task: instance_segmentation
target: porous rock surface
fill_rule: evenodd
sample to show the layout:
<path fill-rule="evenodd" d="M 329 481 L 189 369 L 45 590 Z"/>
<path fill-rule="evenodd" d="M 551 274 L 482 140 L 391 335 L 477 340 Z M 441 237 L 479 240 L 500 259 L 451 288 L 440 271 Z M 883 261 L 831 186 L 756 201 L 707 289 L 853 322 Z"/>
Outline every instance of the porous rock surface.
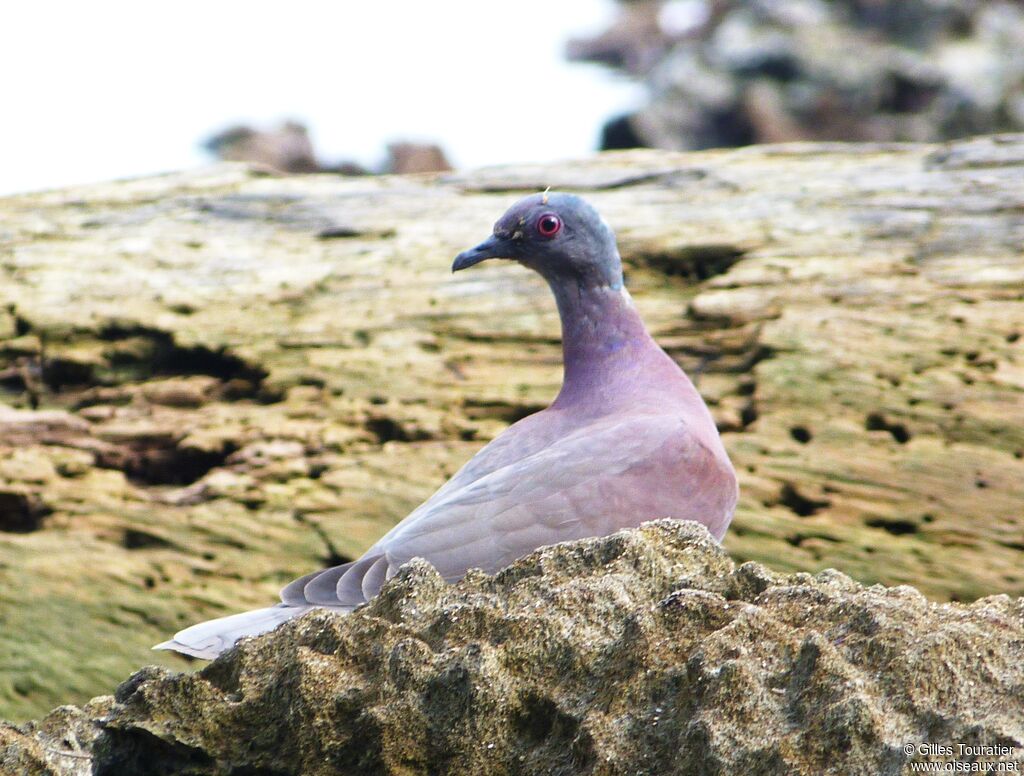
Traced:
<path fill-rule="evenodd" d="M 16 741 L 6 756 L 54 773 L 63 729 L 72 740 L 90 739 L 95 774 L 507 774 L 898 774 L 907 767 L 906 742 L 1000 744 L 1024 758 L 1024 676 L 1024 600 L 995 595 L 969 605 L 932 603 L 911 587 L 865 587 L 836 571 L 778 575 L 753 562 L 737 566 L 700 525 L 663 520 L 604 538 L 567 543 L 537 551 L 492 578 L 478 573 L 450 586 L 423 560 L 409 563 L 376 599 L 349 617 L 315 611 L 267 636 L 249 640 L 194 675 L 145 668 L 118 688 L 116 698 L 93 701 L 101 716 L 88 734 L 87 713 L 58 709 L 59 721 L 21 730 L 24 740 L 43 746 L 43 756 Z"/>

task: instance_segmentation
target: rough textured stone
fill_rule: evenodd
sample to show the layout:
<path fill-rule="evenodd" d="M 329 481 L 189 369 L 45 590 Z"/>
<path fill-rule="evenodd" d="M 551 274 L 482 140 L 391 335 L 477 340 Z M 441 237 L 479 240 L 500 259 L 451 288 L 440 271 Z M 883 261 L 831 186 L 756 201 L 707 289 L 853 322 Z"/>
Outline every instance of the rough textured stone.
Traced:
<path fill-rule="evenodd" d="M 206 149 L 223 161 L 248 162 L 267 170 L 282 173 L 303 173 L 332 172 L 345 175 L 368 175 L 371 171 L 351 161 L 327 163 L 320 159 L 314 149 L 306 126 L 296 121 L 286 121 L 277 129 L 261 130 L 242 125 L 231 127 L 209 138 L 204 144 Z M 387 159 L 377 173 L 392 174 L 416 174 L 448 171 L 452 168 L 440 146 L 421 142 L 395 141 L 387 145 Z"/>
<path fill-rule="evenodd" d="M 491 578 L 478 573 L 451 587 L 423 560 L 408 564 L 375 600 L 349 617 L 315 612 L 237 648 L 194 675 L 145 668 L 120 687 L 93 743 L 94 774 L 137 774 L 537 773 L 644 774 L 898 774 L 912 758 L 903 753 L 906 742 L 945 745 L 961 742 L 1012 747 L 1013 756 L 988 759 L 1024 764 L 1024 600 L 995 595 L 969 605 L 930 603 L 913 588 L 864 587 L 837 571 L 776 575 L 755 562 L 736 566 L 700 525 L 664 520 L 608 537 L 543 548 Z M 81 717 L 59 712 L 79 725 Z"/>
<path fill-rule="evenodd" d="M 557 313 L 543 282 L 519 267 L 496 265 L 450 276 L 453 254 L 481 239 L 511 200 L 548 185 L 580 191 L 593 201 L 619 233 L 630 289 L 657 339 L 699 380 L 741 476 L 741 503 L 725 546 L 735 560 L 757 560 L 783 572 L 837 568 L 864 583 L 913 584 L 930 598 L 970 600 L 997 593 L 1024 594 L 1024 260 L 1024 136 L 1002 136 L 940 146 L 792 145 L 696 154 L 633 152 L 555 165 L 497 168 L 437 178 L 269 177 L 235 166 L 0 199 L 0 422 L 0 526 L 0 590 L 0 716 L 21 721 L 107 691 L 130 672 L 153 661 L 181 670 L 186 662 L 148 649 L 187 623 L 273 602 L 280 586 L 301 573 L 359 554 L 507 424 L 550 402 L 561 376 Z"/>
<path fill-rule="evenodd" d="M 649 93 L 649 103 L 633 114 L 608 121 L 603 134 L 602 148 L 648 146 L 681 150 L 809 140 L 884 141 L 934 141 L 984 133 L 1022 131 L 1024 121 L 1024 8 L 1012 0 L 624 0 L 618 17 L 609 29 L 594 38 L 570 43 L 569 58 L 597 61 L 641 79 Z"/>
<path fill-rule="evenodd" d="M 102 730 L 101 723 L 113 709 L 114 700 L 112 696 L 97 697 L 83 707 L 63 706 L 53 710 L 44 720 L 29 723 L 19 728 L 0 721 L 0 773 L 21 776 L 92 776 L 94 763 L 93 746 Z"/>

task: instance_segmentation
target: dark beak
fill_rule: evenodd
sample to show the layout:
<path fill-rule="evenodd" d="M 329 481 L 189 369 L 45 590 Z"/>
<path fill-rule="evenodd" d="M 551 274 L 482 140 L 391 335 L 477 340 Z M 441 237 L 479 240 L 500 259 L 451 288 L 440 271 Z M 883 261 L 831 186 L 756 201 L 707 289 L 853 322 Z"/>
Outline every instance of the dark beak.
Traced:
<path fill-rule="evenodd" d="M 452 266 L 452 271 L 456 272 L 475 265 L 490 258 L 513 258 L 514 247 L 511 240 L 492 235 L 485 241 L 473 248 L 460 253 L 455 259 Z"/>

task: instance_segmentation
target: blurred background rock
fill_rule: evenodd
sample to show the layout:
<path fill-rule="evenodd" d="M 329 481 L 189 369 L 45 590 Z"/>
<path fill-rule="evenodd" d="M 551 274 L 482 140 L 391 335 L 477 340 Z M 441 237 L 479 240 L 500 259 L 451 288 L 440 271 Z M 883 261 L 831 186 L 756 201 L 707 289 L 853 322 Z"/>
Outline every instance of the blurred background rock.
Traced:
<path fill-rule="evenodd" d="M 331 172 L 347 175 L 362 175 L 374 172 L 392 174 L 411 174 L 450 171 L 452 168 L 443 150 L 436 144 L 415 142 L 392 142 L 387 145 L 387 160 L 374 171 L 354 161 L 327 162 L 319 158 L 314 150 L 307 127 L 299 121 L 286 121 L 276 128 L 260 130 L 244 125 L 233 126 L 211 137 L 204 142 L 203 147 L 222 160 L 251 162 L 281 173 L 306 173 Z"/>
<path fill-rule="evenodd" d="M 277 129 L 261 130 L 245 125 L 232 126 L 212 136 L 203 143 L 203 147 L 219 158 L 228 161 L 248 161 L 265 166 L 282 173 L 312 173 L 321 171 L 326 168 L 316 157 L 307 127 L 300 122 L 286 121 Z M 350 162 L 352 175 L 366 173 L 365 169 Z"/>
<path fill-rule="evenodd" d="M 1024 129 L 1024 5 L 1006 0 L 670 0 L 621 1 L 618 19 L 602 34 L 573 41 L 568 50 L 571 60 L 596 62 L 643 81 L 649 100 L 640 110 L 613 118 L 605 124 L 600 145 L 605 149 L 646 146 L 680 150 L 805 140 L 886 141 L 931 141 Z"/>

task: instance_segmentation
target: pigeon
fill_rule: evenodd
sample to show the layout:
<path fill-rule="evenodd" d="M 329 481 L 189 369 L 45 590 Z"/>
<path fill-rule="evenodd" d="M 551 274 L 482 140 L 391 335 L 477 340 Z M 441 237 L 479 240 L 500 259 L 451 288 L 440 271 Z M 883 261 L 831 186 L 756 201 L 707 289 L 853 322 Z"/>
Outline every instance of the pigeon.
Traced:
<path fill-rule="evenodd" d="M 372 599 L 401 566 L 416 557 L 429 561 L 447 581 L 457 581 L 472 567 L 492 574 L 541 546 L 608 534 L 662 517 L 700 522 L 720 541 L 730 523 L 738 495 L 736 476 L 711 415 L 691 381 L 650 336 L 624 284 L 620 257 L 613 231 L 590 204 L 574 194 L 545 192 L 519 200 L 498 220 L 489 239 L 455 257 L 452 271 L 461 271 L 490 259 L 511 259 L 539 273 L 553 292 L 561 319 L 564 368 L 562 388 L 550 406 L 511 425 L 476 454 L 430 498 L 404 518 L 355 561 L 308 574 L 285 586 L 277 605 L 196 624 L 156 647 L 211 660 L 243 638 L 263 633 L 316 607 L 346 613 Z"/>

